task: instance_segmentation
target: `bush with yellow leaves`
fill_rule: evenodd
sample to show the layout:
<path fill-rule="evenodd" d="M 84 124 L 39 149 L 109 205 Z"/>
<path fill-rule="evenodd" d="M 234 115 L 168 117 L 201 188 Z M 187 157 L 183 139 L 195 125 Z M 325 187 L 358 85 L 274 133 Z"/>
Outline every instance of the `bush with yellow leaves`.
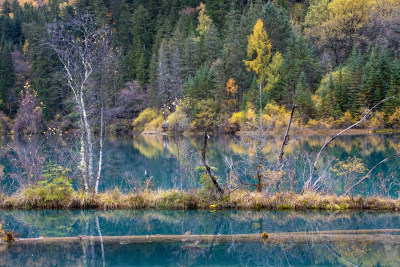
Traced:
<path fill-rule="evenodd" d="M 400 107 L 398 107 L 398 109 L 397 107 L 395 111 L 389 118 L 389 123 L 391 124 L 392 128 L 399 129 L 400 129 Z"/>
<path fill-rule="evenodd" d="M 145 125 L 143 132 L 144 133 L 149 134 L 154 133 L 158 133 L 162 132 L 162 124 L 164 120 L 163 116 L 161 115 L 160 115 Z"/>
<path fill-rule="evenodd" d="M 380 111 L 376 112 L 375 112 L 369 122 L 369 123 L 368 127 L 374 130 L 383 129 L 385 125 L 384 126 L 385 113 L 383 112 L 378 112 Z"/>
<path fill-rule="evenodd" d="M 240 111 L 242 112 L 237 112 L 233 113 L 230 119 L 229 118 L 230 128 L 231 128 L 233 132 L 239 131 L 243 125 L 244 121 L 244 116 L 245 118 L 244 112 Z"/>
<path fill-rule="evenodd" d="M 180 134 L 186 131 L 190 128 L 190 122 L 188 116 L 184 113 L 180 107 L 178 107 L 176 111 L 170 114 L 167 119 L 168 123 L 168 128 L 170 132 L 174 133 L 178 133 Z"/>
<path fill-rule="evenodd" d="M 269 126 L 269 128 L 273 129 L 278 130 L 284 127 L 288 124 L 290 117 L 290 113 L 284 106 L 280 106 L 275 103 L 270 103 L 265 106 L 264 111 L 265 115 L 263 115 L 263 122 L 264 124 Z"/>
<path fill-rule="evenodd" d="M 146 124 L 147 124 L 156 119 L 157 119 L 158 115 L 156 110 L 149 108 L 147 108 L 141 112 L 138 117 L 134 120 L 133 125 L 134 130 L 141 132 L 144 130 Z"/>

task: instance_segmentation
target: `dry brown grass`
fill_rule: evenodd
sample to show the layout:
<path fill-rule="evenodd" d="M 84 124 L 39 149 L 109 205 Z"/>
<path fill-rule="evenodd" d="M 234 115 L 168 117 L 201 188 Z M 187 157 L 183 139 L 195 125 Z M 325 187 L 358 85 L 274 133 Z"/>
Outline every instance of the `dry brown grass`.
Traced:
<path fill-rule="evenodd" d="M 358 196 L 353 198 L 349 197 L 341 197 L 334 195 L 328 195 L 320 193 L 310 193 L 298 194 L 289 192 L 272 194 L 268 196 L 264 194 L 250 191 L 236 191 L 224 196 L 220 198 L 205 196 L 197 191 L 161 190 L 152 191 L 150 190 L 134 193 L 123 194 L 117 189 L 96 195 L 88 194 L 81 191 L 74 191 L 69 198 L 62 201 L 52 202 L 48 200 L 45 201 L 35 198 L 23 191 L 18 192 L 11 196 L 0 196 L 0 208 L 7 209 L 102 209 L 106 210 L 115 209 L 210 209 L 210 205 L 214 209 L 257 209 L 280 210 L 326 210 L 330 211 L 349 210 L 365 210 L 400 211 L 400 200 L 381 198 L 377 197 L 365 198 Z"/>

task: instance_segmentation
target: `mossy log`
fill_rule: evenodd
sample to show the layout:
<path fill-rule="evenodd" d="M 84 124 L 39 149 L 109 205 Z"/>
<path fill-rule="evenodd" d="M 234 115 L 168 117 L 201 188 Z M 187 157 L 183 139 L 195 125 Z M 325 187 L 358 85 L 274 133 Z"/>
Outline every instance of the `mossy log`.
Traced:
<path fill-rule="evenodd" d="M 33 238 L 25 238 L 17 239 L 13 244 L 25 244 L 78 243 L 88 241 L 98 243 L 123 245 L 137 243 L 174 243 L 185 242 L 218 243 L 241 242 L 264 242 L 273 243 L 292 242 L 296 243 L 336 241 L 339 242 L 354 242 L 387 243 L 400 243 L 400 235 L 393 235 L 396 233 L 400 233 L 400 229 L 378 229 L 376 230 L 346 230 L 332 231 L 308 232 L 268 233 L 267 238 L 265 234 L 247 234 L 225 235 L 151 235 L 125 236 L 89 236 L 67 237 Z"/>

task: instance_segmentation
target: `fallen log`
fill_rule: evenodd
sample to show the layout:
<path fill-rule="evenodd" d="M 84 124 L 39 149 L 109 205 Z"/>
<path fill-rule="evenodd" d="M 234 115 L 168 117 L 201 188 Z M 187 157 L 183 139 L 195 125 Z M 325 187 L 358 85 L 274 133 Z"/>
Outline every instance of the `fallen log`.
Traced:
<path fill-rule="evenodd" d="M 334 241 L 341 242 L 354 242 L 387 243 L 393 243 L 400 244 L 400 235 L 394 235 L 400 233 L 400 229 L 372 229 L 370 230 L 343 230 L 331 231 L 309 232 L 295 232 L 259 234 L 214 235 L 149 235 L 127 236 L 80 236 L 76 237 L 24 238 L 17 239 L 13 244 L 55 244 L 59 243 L 62 244 L 88 242 L 111 244 L 117 244 L 122 245 L 140 243 L 170 243 L 191 242 L 212 243 L 247 242 L 263 242 L 274 243 L 289 242 L 298 243 Z"/>

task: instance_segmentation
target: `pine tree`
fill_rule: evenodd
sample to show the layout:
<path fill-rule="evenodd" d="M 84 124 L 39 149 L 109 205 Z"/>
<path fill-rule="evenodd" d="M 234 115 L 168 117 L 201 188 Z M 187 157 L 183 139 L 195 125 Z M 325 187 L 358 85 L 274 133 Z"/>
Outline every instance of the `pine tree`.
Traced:
<path fill-rule="evenodd" d="M 290 39 L 293 38 L 293 30 L 287 12 L 282 8 L 277 7 L 270 1 L 263 7 L 261 17 L 263 21 L 265 29 L 273 45 L 273 51 L 279 51 L 283 53 L 286 49 L 288 45 Z"/>
<path fill-rule="evenodd" d="M 385 102 L 383 110 L 384 110 L 387 115 L 391 115 L 395 110 L 396 108 L 400 106 L 400 60 L 394 60 L 391 65 L 391 69 L 390 86 L 388 92 L 387 90 L 386 98 L 395 96 L 393 97 L 395 98 L 390 100 L 386 102 Z"/>
<path fill-rule="evenodd" d="M 346 108 L 350 111 L 352 115 L 355 115 L 359 110 L 363 103 L 360 100 L 360 91 L 362 75 L 361 56 L 356 47 L 354 47 L 351 55 L 347 62 L 346 66 L 348 71 L 348 95 Z"/>
<path fill-rule="evenodd" d="M 304 124 L 307 124 L 308 120 L 315 117 L 315 106 L 312 100 L 312 96 L 311 92 L 307 83 L 307 78 L 304 72 L 301 72 L 298 83 L 296 87 L 297 101 L 298 108 L 299 110 L 300 116 Z"/>
<path fill-rule="evenodd" d="M 186 38 L 183 46 L 182 59 L 182 76 L 184 80 L 194 76 L 196 72 L 196 62 L 192 59 L 197 58 L 197 52 L 198 54 L 196 43 L 194 40 L 194 35 L 190 35 L 190 36 Z"/>
<path fill-rule="evenodd" d="M 0 52 L 0 110 L 1 110 L 10 115 L 9 112 L 9 105 L 12 103 L 9 103 L 8 95 L 8 91 L 13 87 L 16 81 L 16 76 L 10 52 L 10 50 L 6 48 L 3 48 Z"/>
<path fill-rule="evenodd" d="M 221 49 L 220 44 L 219 35 L 215 26 L 211 25 L 204 37 L 204 48 L 206 53 L 206 59 L 205 61 L 207 65 L 209 65 L 217 60 L 218 57 Z"/>

